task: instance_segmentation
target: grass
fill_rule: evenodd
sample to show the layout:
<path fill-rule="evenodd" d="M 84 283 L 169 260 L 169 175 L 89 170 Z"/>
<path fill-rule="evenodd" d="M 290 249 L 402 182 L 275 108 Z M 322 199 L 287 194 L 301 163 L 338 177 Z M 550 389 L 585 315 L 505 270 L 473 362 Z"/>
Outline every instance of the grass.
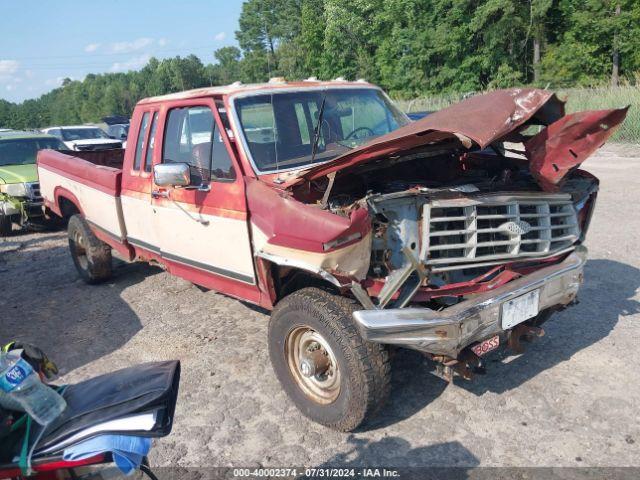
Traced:
<path fill-rule="evenodd" d="M 559 97 L 567 100 L 566 110 L 570 113 L 576 111 L 606 109 L 631 105 L 625 121 L 611 139 L 615 141 L 629 143 L 640 143 L 640 86 L 621 86 L 619 87 L 577 88 L 556 90 Z M 463 99 L 465 94 L 451 94 L 453 95 L 432 96 L 410 100 L 395 101 L 404 111 L 410 112 L 439 110 Z"/>

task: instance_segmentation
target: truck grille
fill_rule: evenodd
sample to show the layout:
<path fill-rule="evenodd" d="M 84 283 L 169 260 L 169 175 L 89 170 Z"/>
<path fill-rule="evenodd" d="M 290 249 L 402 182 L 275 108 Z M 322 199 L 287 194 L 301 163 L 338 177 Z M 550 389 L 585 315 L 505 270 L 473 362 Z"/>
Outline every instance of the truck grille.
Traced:
<path fill-rule="evenodd" d="M 42 198 L 40 190 L 40 186 L 38 182 L 31 182 L 33 183 L 28 183 L 26 184 L 29 197 L 30 202 L 42 202 Z"/>
<path fill-rule="evenodd" d="M 491 196 L 471 199 L 437 200 L 425 205 L 423 215 L 425 237 L 421 256 L 429 265 L 440 265 L 464 263 L 481 263 L 497 260 L 544 256 L 570 247 L 579 237 L 576 212 L 568 195 L 536 195 L 534 196 Z"/>

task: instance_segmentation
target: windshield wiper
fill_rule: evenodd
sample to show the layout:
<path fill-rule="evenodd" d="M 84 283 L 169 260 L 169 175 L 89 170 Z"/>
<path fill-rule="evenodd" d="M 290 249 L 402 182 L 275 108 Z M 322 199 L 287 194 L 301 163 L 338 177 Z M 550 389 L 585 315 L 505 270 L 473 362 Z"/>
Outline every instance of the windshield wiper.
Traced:
<path fill-rule="evenodd" d="M 310 163 L 313 164 L 317 151 L 321 130 L 323 115 L 326 99 L 326 92 L 325 92 L 322 99 L 318 114 L 318 119 L 314 133 Z"/>

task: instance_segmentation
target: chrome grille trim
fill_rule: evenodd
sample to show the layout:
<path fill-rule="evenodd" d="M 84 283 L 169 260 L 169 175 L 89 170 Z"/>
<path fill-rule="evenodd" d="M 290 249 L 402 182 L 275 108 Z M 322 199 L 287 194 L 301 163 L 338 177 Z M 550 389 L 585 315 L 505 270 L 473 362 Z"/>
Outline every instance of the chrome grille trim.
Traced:
<path fill-rule="evenodd" d="M 578 239 L 580 233 L 575 210 L 569 194 L 551 194 L 537 193 L 533 195 L 501 195 L 439 200 L 435 200 L 423 206 L 423 220 L 421 258 L 424 263 L 436 267 L 468 268 L 497 260 L 515 260 L 523 258 L 544 257 L 569 249 Z"/>

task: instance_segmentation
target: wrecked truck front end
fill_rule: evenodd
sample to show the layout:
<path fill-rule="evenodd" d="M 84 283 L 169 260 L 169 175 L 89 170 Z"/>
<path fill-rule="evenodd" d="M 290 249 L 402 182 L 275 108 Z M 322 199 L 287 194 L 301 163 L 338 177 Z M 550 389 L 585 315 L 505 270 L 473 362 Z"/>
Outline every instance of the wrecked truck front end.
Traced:
<path fill-rule="evenodd" d="M 477 96 L 376 138 L 334 159 L 298 172 L 278 175 L 275 188 L 260 181 L 247 189 L 251 212 L 263 226 L 258 228 L 256 256 L 293 268 L 302 266 L 356 299 L 362 308 L 353 314 L 362 337 L 368 341 L 417 349 L 440 362 L 450 376 L 453 370 L 468 378 L 483 353 L 505 343 L 518 352 L 521 339 L 543 335 L 540 326 L 551 313 L 575 302 L 587 257 L 583 243 L 599 187 L 597 179 L 577 167 L 608 139 L 625 117 L 626 108 L 565 115 L 563 102 L 550 92 L 531 89 L 513 89 Z M 269 208 L 262 208 L 266 197 L 276 199 Z"/>

